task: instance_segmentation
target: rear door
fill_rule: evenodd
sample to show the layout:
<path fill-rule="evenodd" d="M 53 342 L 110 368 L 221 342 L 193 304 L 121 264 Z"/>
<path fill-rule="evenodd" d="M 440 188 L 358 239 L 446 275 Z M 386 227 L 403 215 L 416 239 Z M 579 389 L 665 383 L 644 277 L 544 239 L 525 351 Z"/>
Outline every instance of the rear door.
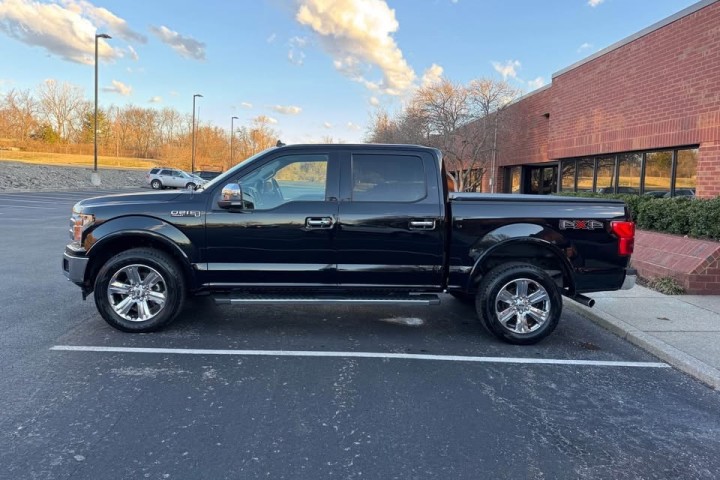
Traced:
<path fill-rule="evenodd" d="M 438 288 L 442 283 L 444 212 L 437 159 L 427 150 L 364 149 L 347 152 L 343 159 L 341 174 L 341 198 L 338 217 L 338 229 L 335 243 L 338 257 L 338 280 L 342 286 L 367 288 L 398 286 L 418 288 Z"/>

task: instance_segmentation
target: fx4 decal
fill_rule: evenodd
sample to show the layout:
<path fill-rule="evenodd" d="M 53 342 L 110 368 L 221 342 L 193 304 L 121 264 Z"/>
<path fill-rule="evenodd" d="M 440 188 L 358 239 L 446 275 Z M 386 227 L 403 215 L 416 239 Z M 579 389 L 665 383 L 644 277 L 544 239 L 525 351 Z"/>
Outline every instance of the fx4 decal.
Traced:
<path fill-rule="evenodd" d="M 605 225 L 601 222 L 596 220 L 560 220 L 559 224 L 559 228 L 562 230 L 573 229 L 586 230 L 603 229 Z"/>

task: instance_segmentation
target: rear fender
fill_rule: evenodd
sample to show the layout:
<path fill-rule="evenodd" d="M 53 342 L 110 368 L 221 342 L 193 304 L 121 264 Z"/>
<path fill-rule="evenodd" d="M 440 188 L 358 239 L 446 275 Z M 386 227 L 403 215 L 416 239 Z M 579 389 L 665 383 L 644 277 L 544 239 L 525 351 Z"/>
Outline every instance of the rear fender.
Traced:
<path fill-rule="evenodd" d="M 574 292 L 575 286 L 574 270 L 568 257 L 573 248 L 566 238 L 556 231 L 545 226 L 534 224 L 513 224 L 500 227 L 490 232 L 473 244 L 470 255 L 475 261 L 471 270 L 466 287 L 467 291 L 474 291 L 480 278 L 488 271 L 487 265 L 493 259 L 505 254 L 509 251 L 517 252 L 522 251 L 522 247 L 526 245 L 530 256 L 539 252 L 547 253 L 556 260 L 563 274 L 564 285 L 570 292 Z M 512 257 L 507 259 L 512 262 Z"/>

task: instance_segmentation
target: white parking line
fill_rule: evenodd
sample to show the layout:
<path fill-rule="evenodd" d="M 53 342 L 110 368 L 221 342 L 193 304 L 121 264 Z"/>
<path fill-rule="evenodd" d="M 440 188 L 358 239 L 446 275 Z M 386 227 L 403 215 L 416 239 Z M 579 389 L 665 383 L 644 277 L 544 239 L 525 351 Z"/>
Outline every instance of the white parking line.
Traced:
<path fill-rule="evenodd" d="M 586 366 L 631 367 L 650 368 L 670 368 L 669 364 L 658 362 L 604 361 L 594 360 L 577 360 L 510 357 L 491 357 L 440 355 L 368 352 L 316 351 L 257 350 L 205 349 L 155 348 L 120 347 L 88 346 L 57 345 L 50 348 L 54 351 L 124 353 L 169 354 L 196 355 L 223 355 L 246 356 L 299 357 L 327 357 L 397 359 L 447 361 L 485 363 L 567 365 Z"/>

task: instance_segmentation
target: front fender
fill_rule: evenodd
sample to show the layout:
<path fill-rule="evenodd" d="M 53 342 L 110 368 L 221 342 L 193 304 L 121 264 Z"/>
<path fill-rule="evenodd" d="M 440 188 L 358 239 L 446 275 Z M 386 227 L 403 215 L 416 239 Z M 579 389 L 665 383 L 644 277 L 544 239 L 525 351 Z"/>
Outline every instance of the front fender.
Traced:
<path fill-rule="evenodd" d="M 124 235 L 138 235 L 147 236 L 164 244 L 190 264 L 192 258 L 196 258 L 195 248 L 189 238 L 176 227 L 160 219 L 154 217 L 135 215 L 113 218 L 104 222 L 92 230 L 86 235 L 83 245 L 89 257 L 93 251 L 102 250 L 103 245 Z"/>

